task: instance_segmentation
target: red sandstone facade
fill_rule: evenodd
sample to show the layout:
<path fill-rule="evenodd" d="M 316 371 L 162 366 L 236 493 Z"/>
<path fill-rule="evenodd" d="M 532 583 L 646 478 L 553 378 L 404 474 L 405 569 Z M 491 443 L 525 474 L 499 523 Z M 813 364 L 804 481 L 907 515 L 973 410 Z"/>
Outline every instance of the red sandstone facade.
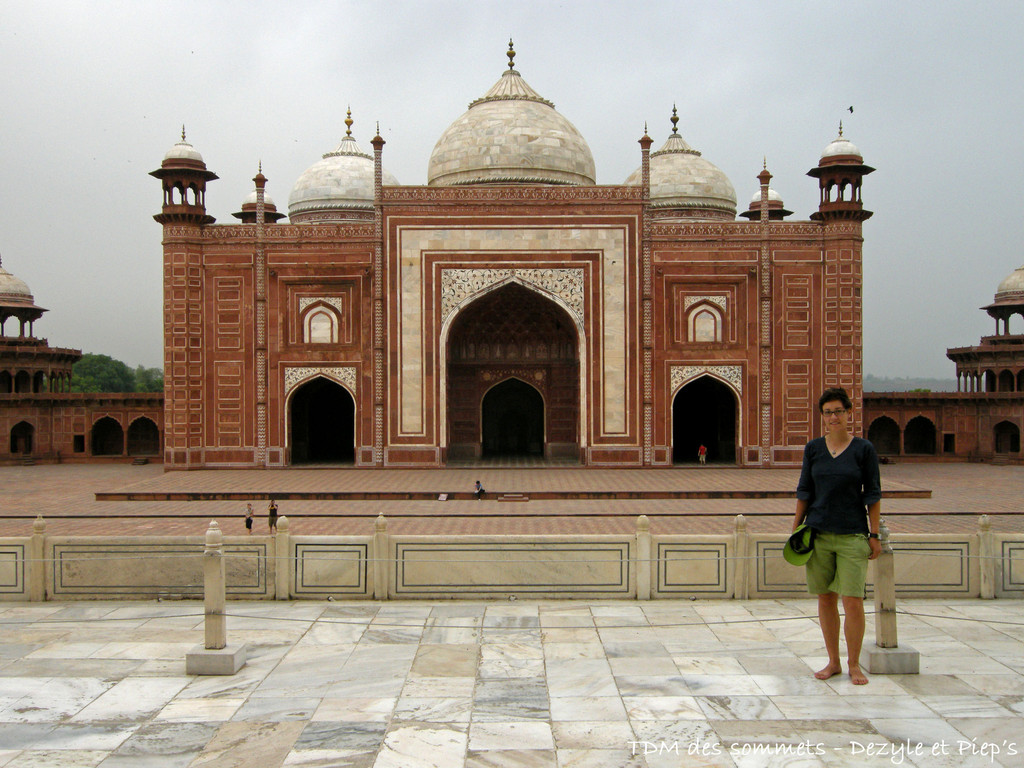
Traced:
<path fill-rule="evenodd" d="M 69 392 L 73 366 L 82 356 L 80 350 L 50 347 L 46 339 L 34 337 L 34 324 L 46 310 L 36 305 L 27 285 L 0 266 L 0 433 L 8 438 L 0 443 L 0 464 L 73 461 L 112 460 L 129 457 L 161 459 L 163 394 L 78 394 Z"/>
<path fill-rule="evenodd" d="M 764 170 L 747 221 L 738 221 L 724 194 L 707 196 L 693 179 L 717 171 L 684 142 L 675 130 L 663 149 L 652 153 L 650 137 L 641 138 L 636 178 L 620 186 L 595 186 L 573 128 L 511 70 L 437 142 L 428 186 L 400 186 L 383 170 L 384 140 L 375 136 L 372 156 L 359 150 L 350 134 L 296 184 L 290 205 L 291 223 L 279 224 L 260 172 L 246 222 L 212 224 L 205 205 L 206 182 L 216 178 L 184 137 L 153 174 L 162 180 L 165 319 L 165 467 L 278 467 L 310 462 L 348 462 L 365 467 L 429 467 L 494 455 L 523 455 L 592 466 L 639 467 L 694 461 L 703 443 L 711 460 L 742 466 L 791 466 L 799 463 L 803 445 L 817 431 L 816 398 L 824 386 L 843 385 L 859 400 L 862 377 L 861 273 L 863 208 L 860 181 L 869 172 L 855 147 L 839 135 L 810 173 L 821 189 L 820 206 L 808 222 L 788 222 Z M 524 121 L 558 150 L 521 149 L 508 161 L 510 133 L 494 129 L 496 115 Z M 323 191 L 326 178 L 336 184 L 341 169 L 365 168 L 365 194 Z"/>
<path fill-rule="evenodd" d="M 947 355 L 956 365 L 958 393 L 871 393 L 865 396 L 864 409 L 869 438 L 884 457 L 905 459 L 940 458 L 1024 464 L 1024 454 L 1021 450 L 1021 432 L 1024 427 L 1024 334 L 1011 332 L 1010 323 L 1015 314 L 1024 318 L 1024 266 L 1010 274 L 998 287 L 994 302 L 984 308 L 996 321 L 996 335 L 982 337 L 978 345 L 947 349 Z"/>

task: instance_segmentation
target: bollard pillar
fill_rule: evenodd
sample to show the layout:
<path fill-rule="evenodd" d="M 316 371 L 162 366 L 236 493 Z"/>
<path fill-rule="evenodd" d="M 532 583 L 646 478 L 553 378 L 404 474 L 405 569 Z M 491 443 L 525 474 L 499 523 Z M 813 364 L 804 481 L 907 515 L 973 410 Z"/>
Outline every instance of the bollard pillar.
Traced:
<path fill-rule="evenodd" d="M 649 518 L 645 515 L 639 515 L 636 520 L 636 539 L 637 549 L 636 570 L 637 600 L 651 600 L 652 550 L 652 544 Z"/>
<path fill-rule="evenodd" d="M 28 600 L 35 602 L 45 601 L 46 597 L 45 586 L 47 582 L 47 564 L 45 560 L 45 539 L 46 523 L 39 514 L 33 522 L 33 531 L 30 542 L 29 551 L 29 561 L 27 570 L 27 580 Z"/>
<path fill-rule="evenodd" d="M 374 524 L 374 533 L 372 553 L 373 561 L 373 597 L 377 600 L 389 600 L 388 573 L 388 523 L 385 517 L 380 513 Z"/>
<path fill-rule="evenodd" d="M 277 533 L 272 537 L 273 541 L 275 557 L 275 596 L 277 600 L 290 600 L 290 587 L 293 581 L 295 562 L 290 556 L 290 522 L 287 516 L 280 516 L 277 525 Z"/>
<path fill-rule="evenodd" d="M 980 599 L 994 599 L 996 594 L 997 572 L 997 563 L 994 537 L 989 516 L 985 514 L 980 516 L 979 525 L 979 541 Z"/>
<path fill-rule="evenodd" d="M 870 674 L 918 674 L 920 667 L 920 653 L 909 647 L 899 648 L 897 630 L 895 575 L 894 570 L 894 556 L 887 527 L 884 520 L 880 524 L 879 532 L 882 551 L 874 563 L 874 580 L 875 626 L 876 642 L 874 647 L 864 647 L 861 656 L 861 664 Z"/>
<path fill-rule="evenodd" d="M 735 599 L 744 600 L 750 599 L 750 565 L 749 556 L 750 546 L 746 518 L 741 514 L 736 516 L 734 537 L 735 549 L 733 573 L 734 585 L 733 593 Z"/>
<path fill-rule="evenodd" d="M 223 555 L 223 535 L 216 521 L 211 521 L 205 537 L 205 547 L 203 555 L 204 587 L 204 644 L 196 647 L 186 654 L 186 673 L 192 675 L 233 675 L 245 664 L 246 652 L 245 645 L 230 646 L 227 642 L 226 619 L 226 573 Z"/>

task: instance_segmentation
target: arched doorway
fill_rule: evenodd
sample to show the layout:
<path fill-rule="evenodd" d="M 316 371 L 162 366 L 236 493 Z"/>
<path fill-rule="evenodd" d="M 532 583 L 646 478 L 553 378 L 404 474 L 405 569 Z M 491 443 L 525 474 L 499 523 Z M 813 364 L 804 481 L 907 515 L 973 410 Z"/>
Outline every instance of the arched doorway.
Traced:
<path fill-rule="evenodd" d="M 153 456 L 160 454 L 160 440 L 159 431 L 156 424 L 147 417 L 139 417 L 130 424 L 127 434 L 128 456 Z"/>
<path fill-rule="evenodd" d="M 317 377 L 297 388 L 292 396 L 290 410 L 291 464 L 320 463 L 352 463 L 355 457 L 355 404 L 353 398 L 344 387 L 326 378 Z"/>
<path fill-rule="evenodd" d="M 1008 421 L 1002 421 L 995 425 L 994 431 L 995 453 L 1020 453 L 1020 428 L 1015 424 Z"/>
<path fill-rule="evenodd" d="M 34 428 L 31 424 L 25 421 L 21 421 L 12 428 L 10 435 L 10 454 L 31 455 L 33 450 Z"/>
<path fill-rule="evenodd" d="M 559 304 L 538 292 L 513 281 L 482 295 L 460 311 L 452 322 L 447 341 L 446 394 L 448 460 L 465 460 L 493 454 L 539 456 L 548 459 L 578 461 L 580 457 L 580 385 L 579 338 L 574 320 Z M 508 413 L 529 414 L 529 425 L 512 426 Z"/>
<path fill-rule="evenodd" d="M 698 464 L 698 451 L 701 444 L 707 447 L 707 461 L 735 464 L 737 459 L 736 441 L 737 425 L 737 400 L 729 387 L 711 376 L 704 375 L 683 386 L 674 397 L 672 413 L 673 464 Z"/>
<path fill-rule="evenodd" d="M 118 421 L 108 416 L 100 419 L 93 424 L 91 436 L 92 455 L 101 456 L 122 455 L 124 451 L 124 430 Z"/>
<path fill-rule="evenodd" d="M 543 456 L 544 442 L 544 403 L 541 394 L 533 387 L 518 379 L 512 378 L 498 384 L 489 390 L 483 398 L 481 410 L 483 456 Z"/>
<path fill-rule="evenodd" d="M 936 428 L 932 421 L 923 416 L 916 416 L 907 423 L 904 433 L 904 454 L 931 455 L 936 454 Z"/>
<path fill-rule="evenodd" d="M 874 420 L 871 424 L 868 431 L 868 439 L 873 445 L 878 454 L 893 455 L 899 455 L 900 433 L 898 425 L 891 417 L 883 416 Z"/>

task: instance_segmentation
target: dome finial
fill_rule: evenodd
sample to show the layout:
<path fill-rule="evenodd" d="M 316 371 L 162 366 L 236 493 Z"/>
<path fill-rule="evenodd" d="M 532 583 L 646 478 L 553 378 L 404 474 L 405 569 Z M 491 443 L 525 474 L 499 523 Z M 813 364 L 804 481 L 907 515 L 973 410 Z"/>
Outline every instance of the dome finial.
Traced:
<path fill-rule="evenodd" d="M 347 109 L 347 116 L 344 122 L 345 122 L 347 128 L 346 133 L 346 137 L 352 137 L 351 127 L 354 121 L 352 120 L 351 113 L 352 115 L 350 105 Z"/>
<path fill-rule="evenodd" d="M 677 126 L 679 119 L 677 115 L 677 109 L 675 103 L 673 106 L 672 115 L 670 119 L 673 127 L 672 132 L 673 137 L 678 135 Z"/>
<path fill-rule="evenodd" d="M 181 140 L 183 143 L 186 142 L 186 135 L 185 126 L 184 124 L 182 125 Z"/>
<path fill-rule="evenodd" d="M 840 119 L 839 126 L 839 137 L 842 138 L 843 134 L 843 127 L 842 122 Z"/>
<path fill-rule="evenodd" d="M 763 170 L 767 170 L 767 167 L 766 156 L 764 156 L 763 161 Z"/>
<path fill-rule="evenodd" d="M 514 60 L 516 53 L 513 46 L 513 41 L 511 37 L 510 37 L 508 50 L 506 54 L 509 60 L 508 67 L 510 70 L 514 70 Z"/>

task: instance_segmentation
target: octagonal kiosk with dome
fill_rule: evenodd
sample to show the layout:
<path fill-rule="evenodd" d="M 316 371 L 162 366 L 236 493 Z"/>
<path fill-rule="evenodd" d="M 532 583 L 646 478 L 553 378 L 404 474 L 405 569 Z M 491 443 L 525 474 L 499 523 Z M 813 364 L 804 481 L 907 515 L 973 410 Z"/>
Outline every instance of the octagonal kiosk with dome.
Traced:
<path fill-rule="evenodd" d="M 684 139 L 679 126 L 692 119 L 672 108 L 668 139 L 656 152 L 646 131 L 622 131 L 621 152 L 634 154 L 638 170 L 622 182 L 602 183 L 584 132 L 525 80 L 510 42 L 501 76 L 443 130 L 408 120 L 389 131 L 393 142 L 411 141 L 412 133 L 437 129 L 439 137 L 425 164 L 425 184 L 401 184 L 386 170 L 387 148 L 378 130 L 363 149 L 350 111 L 340 143 L 290 184 L 287 222 L 268 198 L 273 162 L 263 164 L 234 224 L 215 223 L 207 210 L 206 184 L 216 178 L 195 148 L 175 145 L 154 175 L 161 179 L 165 308 L 166 468 L 349 465 L 368 467 L 434 467 L 492 462 L 650 468 L 696 462 L 698 445 L 707 445 L 709 461 L 731 466 L 795 466 L 815 428 L 814 399 L 825 385 L 842 385 L 859 399 L 861 388 L 861 315 L 862 179 L 870 171 L 853 144 L 832 142 L 810 173 L 821 189 L 821 204 L 804 221 L 791 221 L 764 167 L 749 170 L 759 194 L 740 218 L 733 184 L 723 171 Z M 598 80 L 579 87 L 607 100 Z M 642 127 L 648 115 L 635 115 L 624 123 Z M 652 112 L 668 115 L 669 105 L 648 105 Z"/>

